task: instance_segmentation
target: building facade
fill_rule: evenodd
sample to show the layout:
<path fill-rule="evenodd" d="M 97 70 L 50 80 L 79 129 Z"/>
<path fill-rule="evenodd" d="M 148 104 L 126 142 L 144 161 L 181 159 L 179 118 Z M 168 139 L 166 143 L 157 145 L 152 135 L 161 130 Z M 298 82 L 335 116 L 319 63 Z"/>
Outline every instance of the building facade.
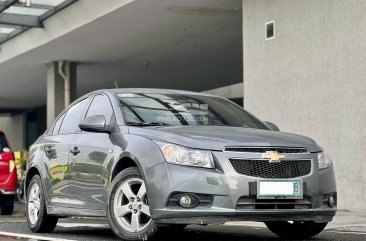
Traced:
<path fill-rule="evenodd" d="M 362 190 L 366 185 L 366 157 L 364 151 L 366 144 L 366 79 L 366 42 L 362 39 L 366 38 L 366 2 L 361 0 L 243 0 L 244 73 L 244 107 L 262 119 L 277 123 L 282 131 L 302 134 L 313 137 L 331 156 L 335 166 L 339 197 L 339 208 L 349 210 L 366 210 L 366 193 Z M 266 22 L 275 22 L 275 37 L 266 41 Z"/>

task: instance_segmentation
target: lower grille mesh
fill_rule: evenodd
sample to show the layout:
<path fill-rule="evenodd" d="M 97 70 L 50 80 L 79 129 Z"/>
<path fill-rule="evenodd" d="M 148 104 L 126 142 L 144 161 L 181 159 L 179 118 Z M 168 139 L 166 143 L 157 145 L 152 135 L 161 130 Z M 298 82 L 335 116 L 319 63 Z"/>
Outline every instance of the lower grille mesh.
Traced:
<path fill-rule="evenodd" d="M 229 159 L 232 165 L 236 172 L 240 174 L 254 177 L 267 178 L 292 178 L 304 176 L 310 174 L 311 170 L 311 160 L 284 160 L 279 163 L 271 163 L 267 160 L 257 160 L 235 159 Z"/>
<path fill-rule="evenodd" d="M 237 204 L 236 209 L 254 209 L 258 210 L 281 209 L 311 209 L 312 207 L 312 198 L 306 196 L 305 195 L 303 199 L 294 200 L 288 199 L 290 200 L 278 200 L 280 199 L 272 200 L 259 200 L 253 197 L 242 197 L 238 200 Z"/>

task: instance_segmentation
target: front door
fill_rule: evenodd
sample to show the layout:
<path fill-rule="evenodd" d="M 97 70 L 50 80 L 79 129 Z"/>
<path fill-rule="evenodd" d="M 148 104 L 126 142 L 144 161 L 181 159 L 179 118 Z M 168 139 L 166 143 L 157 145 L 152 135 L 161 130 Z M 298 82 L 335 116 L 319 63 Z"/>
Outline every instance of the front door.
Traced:
<path fill-rule="evenodd" d="M 112 156 L 112 144 L 110 140 L 110 135 L 106 133 L 81 132 L 77 134 L 71 146 L 70 167 L 70 206 L 81 209 L 100 210 L 105 210 L 107 199 L 107 179 L 106 166 L 108 161 Z M 105 95 L 96 95 L 92 101 L 85 117 L 100 115 L 105 117 L 108 125 L 114 115 L 109 98 Z"/>
<path fill-rule="evenodd" d="M 106 187 L 107 181 L 105 178 L 106 173 L 105 168 L 105 163 L 109 158 L 111 156 L 109 135 L 102 133 L 81 133 L 76 135 L 76 136 L 71 147 L 73 152 L 70 157 L 70 186 L 71 190 L 70 195 L 70 206 L 81 209 L 100 210 L 104 210 L 107 199 L 107 194 Z"/>

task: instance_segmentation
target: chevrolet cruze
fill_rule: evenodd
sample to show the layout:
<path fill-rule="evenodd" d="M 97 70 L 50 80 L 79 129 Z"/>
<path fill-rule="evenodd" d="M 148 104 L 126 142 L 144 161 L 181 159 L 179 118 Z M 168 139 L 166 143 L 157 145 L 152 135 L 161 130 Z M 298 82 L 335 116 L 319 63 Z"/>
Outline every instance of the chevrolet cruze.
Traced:
<path fill-rule="evenodd" d="M 147 240 L 157 232 L 167 228 L 178 229 L 190 224 L 208 225 L 224 223 L 228 221 L 253 221 L 264 222 L 273 233 L 285 238 L 308 238 L 319 234 L 332 219 L 336 212 L 337 200 L 336 184 L 331 160 L 312 139 L 298 135 L 280 132 L 274 124 L 261 121 L 237 105 L 223 98 L 206 94 L 173 90 L 145 89 L 115 89 L 92 92 L 80 98 L 58 116 L 53 124 L 31 147 L 26 179 L 28 227 L 34 232 L 51 232 L 55 227 L 59 218 L 70 216 L 84 216 L 107 217 L 111 228 L 116 235 L 125 240 Z"/>

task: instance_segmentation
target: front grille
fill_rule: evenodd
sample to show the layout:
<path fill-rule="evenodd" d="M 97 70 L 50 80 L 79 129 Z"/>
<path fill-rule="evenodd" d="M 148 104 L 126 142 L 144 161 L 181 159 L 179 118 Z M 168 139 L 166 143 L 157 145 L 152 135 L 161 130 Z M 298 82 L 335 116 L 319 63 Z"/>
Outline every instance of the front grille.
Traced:
<path fill-rule="evenodd" d="M 294 154 L 309 153 L 309 151 L 305 148 L 291 148 L 273 147 L 226 147 L 224 150 L 224 151 L 229 152 L 238 152 L 257 153 L 265 153 L 271 151 L 283 154 Z"/>
<path fill-rule="evenodd" d="M 240 174 L 254 177 L 267 178 L 292 178 L 304 176 L 310 174 L 311 170 L 311 160 L 284 160 L 279 163 L 270 163 L 269 160 L 257 160 L 235 159 L 229 159 L 232 165 L 236 172 Z"/>
<path fill-rule="evenodd" d="M 303 197 L 305 198 L 295 200 L 287 199 L 283 200 L 279 199 L 275 199 L 261 200 L 257 199 L 254 197 L 241 197 L 238 201 L 236 207 L 236 209 L 247 209 L 254 210 L 252 209 L 258 210 L 279 209 L 311 209 L 312 207 L 312 201 L 311 197 L 305 196 Z"/>

